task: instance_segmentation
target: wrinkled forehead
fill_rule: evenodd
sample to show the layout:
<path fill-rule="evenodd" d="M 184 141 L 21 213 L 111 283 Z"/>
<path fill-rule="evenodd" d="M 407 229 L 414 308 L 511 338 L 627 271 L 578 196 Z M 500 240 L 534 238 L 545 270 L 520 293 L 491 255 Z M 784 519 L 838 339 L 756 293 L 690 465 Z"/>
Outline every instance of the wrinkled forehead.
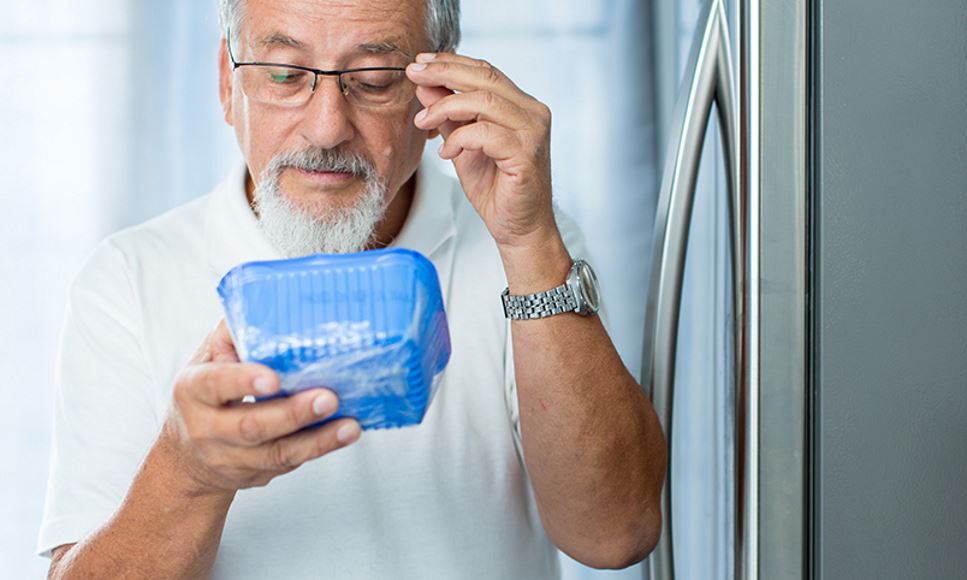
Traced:
<path fill-rule="evenodd" d="M 359 52 L 397 52 L 410 56 L 427 49 L 426 28 L 426 0 L 245 0 L 239 33 L 232 33 L 246 47 L 259 51 L 281 49 L 296 50 L 329 58 L 337 58 Z"/>

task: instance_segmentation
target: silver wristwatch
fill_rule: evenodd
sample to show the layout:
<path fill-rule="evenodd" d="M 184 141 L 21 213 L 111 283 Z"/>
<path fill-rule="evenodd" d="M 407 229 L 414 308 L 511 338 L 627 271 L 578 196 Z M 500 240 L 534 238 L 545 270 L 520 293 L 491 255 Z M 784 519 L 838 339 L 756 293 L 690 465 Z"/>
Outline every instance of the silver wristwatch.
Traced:
<path fill-rule="evenodd" d="M 598 312 L 600 305 L 600 296 L 597 278 L 591 266 L 585 261 L 581 259 L 574 261 L 565 283 L 555 288 L 542 292 L 526 295 L 510 295 L 508 287 L 501 295 L 504 309 L 505 317 L 514 320 L 538 319 L 568 312 L 573 312 L 583 316 L 590 316 Z"/>

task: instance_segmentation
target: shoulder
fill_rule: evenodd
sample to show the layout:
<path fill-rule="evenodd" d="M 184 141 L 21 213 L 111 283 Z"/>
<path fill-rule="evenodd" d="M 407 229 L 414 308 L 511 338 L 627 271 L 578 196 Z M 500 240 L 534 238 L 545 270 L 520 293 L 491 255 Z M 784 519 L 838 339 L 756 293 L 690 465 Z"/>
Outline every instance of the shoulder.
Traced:
<path fill-rule="evenodd" d="M 172 260 L 171 256 L 183 252 L 190 246 L 197 247 L 203 235 L 204 209 L 207 205 L 207 198 L 200 198 L 141 224 L 124 229 L 105 238 L 90 252 L 72 281 L 69 290 L 69 299 L 73 304 L 96 302 L 102 309 L 113 312 L 126 306 L 133 306 L 141 270 L 155 268 L 163 268 L 164 262 Z"/>
<path fill-rule="evenodd" d="M 122 230 L 110 236 L 104 241 L 104 245 L 115 250 L 130 259 L 153 254 L 180 254 L 179 250 L 184 250 L 190 253 L 198 249 L 203 242 L 211 193 L 170 210 L 159 216 L 137 225 Z"/>

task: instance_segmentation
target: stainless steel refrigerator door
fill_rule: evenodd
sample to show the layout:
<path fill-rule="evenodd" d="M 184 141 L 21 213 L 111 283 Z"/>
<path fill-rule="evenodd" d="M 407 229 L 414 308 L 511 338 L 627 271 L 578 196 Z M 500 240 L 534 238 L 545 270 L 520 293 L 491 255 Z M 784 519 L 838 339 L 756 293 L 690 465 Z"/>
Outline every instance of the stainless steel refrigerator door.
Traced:
<path fill-rule="evenodd" d="M 672 579 L 675 575 L 673 542 L 674 516 L 672 497 L 676 490 L 674 407 L 675 369 L 685 261 L 702 150 L 712 109 L 716 105 L 723 145 L 732 248 L 731 273 L 734 321 L 732 327 L 734 334 L 732 350 L 735 354 L 733 385 L 737 410 L 734 414 L 738 464 L 733 472 L 740 475 L 745 468 L 746 412 L 740 408 L 746 404 L 747 330 L 752 327 L 745 321 L 748 240 L 746 227 L 748 212 L 745 190 L 740 184 L 737 108 L 729 25 L 723 0 L 712 0 L 700 18 L 683 86 L 676 108 L 660 194 L 653 249 L 652 275 L 646 314 L 642 382 L 649 391 L 669 439 L 671 463 L 663 496 L 663 534 L 658 547 L 650 559 L 651 578 Z M 744 495 L 749 491 L 747 476 L 739 475 L 736 480 L 737 505 L 745 503 Z M 734 519 L 737 530 L 745 531 L 745 513 L 737 510 Z"/>
<path fill-rule="evenodd" d="M 818 78 L 816 189 L 816 464 L 815 577 L 822 580 L 960 579 L 967 576 L 967 447 L 967 95 L 967 1 L 933 0 L 926 2 L 849 1 L 817 3 L 816 56 Z"/>
<path fill-rule="evenodd" d="M 673 433 L 675 338 L 680 311 L 681 278 L 694 189 L 694 173 L 707 119 L 714 101 L 720 115 L 730 187 L 734 296 L 734 397 L 735 457 L 734 578 L 804 578 L 806 558 L 806 348 L 806 168 L 808 162 L 806 44 L 806 2 L 800 0 L 761 4 L 756 0 L 746 0 L 736 5 L 737 23 L 729 27 L 724 2 L 711 0 L 700 27 L 675 120 L 659 205 L 655 244 L 656 250 L 646 330 L 643 383 L 650 388 L 667 433 Z M 676 526 L 669 496 L 665 498 L 666 529 L 660 546 L 650 560 L 652 580 L 672 579 L 676 571 L 672 529 Z M 738 56 L 734 68 L 729 62 L 729 30 L 737 31 Z M 681 484 L 670 478 L 665 493 L 674 494 Z"/>

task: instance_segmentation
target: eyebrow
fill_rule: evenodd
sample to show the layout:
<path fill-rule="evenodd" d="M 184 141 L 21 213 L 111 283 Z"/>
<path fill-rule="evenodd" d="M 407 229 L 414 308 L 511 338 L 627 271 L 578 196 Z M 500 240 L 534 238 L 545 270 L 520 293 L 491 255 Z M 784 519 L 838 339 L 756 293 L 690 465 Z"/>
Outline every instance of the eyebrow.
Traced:
<path fill-rule="evenodd" d="M 395 41 L 389 40 L 377 41 L 379 42 L 364 43 L 357 45 L 356 51 L 368 54 L 380 55 L 396 53 L 409 58 L 413 56 L 403 50 Z M 281 46 L 301 50 L 307 50 L 308 46 L 304 43 L 281 32 L 275 32 L 258 41 L 259 46 L 267 48 L 277 47 Z"/>
<path fill-rule="evenodd" d="M 258 44 L 263 47 L 282 46 L 303 50 L 307 48 L 305 44 L 289 36 L 279 32 L 276 32 L 262 39 Z"/>
<path fill-rule="evenodd" d="M 395 42 L 389 41 L 383 41 L 375 43 L 366 43 L 358 45 L 357 49 L 370 54 L 385 54 L 398 53 L 409 56 L 406 52 L 401 49 Z"/>

